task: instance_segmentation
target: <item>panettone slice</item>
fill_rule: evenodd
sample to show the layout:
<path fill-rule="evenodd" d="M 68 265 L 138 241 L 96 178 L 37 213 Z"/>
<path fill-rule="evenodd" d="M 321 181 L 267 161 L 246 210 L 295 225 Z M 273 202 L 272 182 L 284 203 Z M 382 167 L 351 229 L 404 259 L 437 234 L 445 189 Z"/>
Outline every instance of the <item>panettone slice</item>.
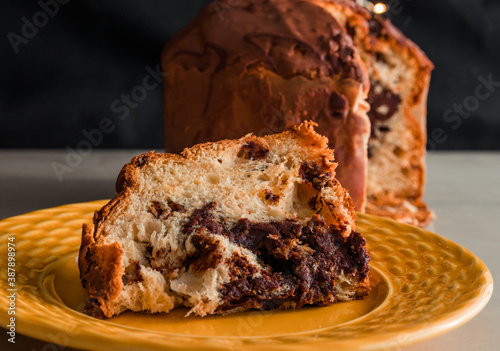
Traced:
<path fill-rule="evenodd" d="M 168 312 L 178 306 L 187 306 L 195 315 L 223 314 L 254 309 L 264 310 L 301 307 L 308 304 L 323 305 L 359 298 L 369 293 L 368 261 L 369 257 L 364 238 L 355 230 L 355 215 L 350 197 L 335 178 L 335 164 L 332 150 L 327 148 L 328 141 L 313 130 L 313 124 L 306 122 L 289 131 L 264 137 L 248 135 L 240 139 L 201 144 L 185 150 L 181 155 L 149 153 L 138 156 L 123 168 L 117 181 L 117 196 L 94 215 L 94 227 L 84 224 L 79 259 L 81 279 L 89 297 L 85 312 L 96 317 L 111 317 L 127 310 L 155 313 Z"/>

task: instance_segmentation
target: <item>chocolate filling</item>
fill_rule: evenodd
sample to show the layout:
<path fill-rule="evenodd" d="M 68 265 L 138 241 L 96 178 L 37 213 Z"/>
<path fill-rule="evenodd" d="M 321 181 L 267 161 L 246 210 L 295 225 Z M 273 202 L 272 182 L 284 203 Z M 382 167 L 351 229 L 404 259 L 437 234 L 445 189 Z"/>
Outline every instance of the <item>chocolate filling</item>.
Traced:
<path fill-rule="evenodd" d="M 154 199 L 151 203 L 149 212 L 156 218 L 159 219 L 168 219 L 168 218 L 173 212 L 180 211 L 184 210 L 184 207 L 181 205 L 172 201 L 167 201 L 168 208 L 163 206 L 161 202 Z"/>
<path fill-rule="evenodd" d="M 277 275 L 267 271 L 262 271 L 259 276 L 254 278 L 257 270 L 254 266 L 250 265 L 247 259 L 239 255 L 234 255 L 231 259 L 226 262 L 230 267 L 230 273 L 233 279 L 224 285 L 221 291 L 222 296 L 225 301 L 219 309 L 225 311 L 239 307 L 254 308 L 269 310 L 277 308 L 286 301 L 286 298 L 278 298 L 271 295 L 268 291 L 275 291 L 290 280 L 286 277 Z M 285 297 L 290 297 L 290 291 Z"/>
<path fill-rule="evenodd" d="M 215 202 L 210 202 L 200 209 L 194 210 L 192 214 L 182 229 L 185 234 L 192 232 L 195 227 L 203 227 L 207 228 L 210 233 L 217 234 L 221 234 L 223 230 L 223 225 L 217 222 L 211 214 L 215 208 L 216 205 Z"/>
<path fill-rule="evenodd" d="M 219 241 L 212 237 L 207 236 L 204 230 L 201 229 L 191 237 L 190 240 L 192 244 L 197 250 L 194 255 L 189 256 L 189 267 L 193 272 L 202 273 L 211 268 L 215 268 L 222 258 L 219 247 Z"/>
<path fill-rule="evenodd" d="M 209 203 L 202 208 L 194 211 L 184 228 L 186 234 L 196 229 L 196 235 L 204 235 L 207 239 L 209 234 L 225 236 L 232 242 L 253 252 L 261 262 L 265 269 L 257 274 L 257 270 L 243 257 L 236 255 L 226 262 L 230 266 L 231 280 L 220 289 L 223 302 L 220 310 L 229 310 L 241 307 L 248 307 L 262 309 L 270 309 L 277 308 L 286 302 L 293 303 L 298 307 L 308 304 L 325 305 L 336 301 L 335 292 L 335 279 L 341 274 L 355 276 L 361 282 L 368 274 L 369 255 L 365 247 L 365 239 L 355 231 L 345 240 L 339 231 L 327 224 L 320 215 L 316 215 L 304 226 L 292 220 L 266 223 L 255 223 L 242 218 L 231 229 L 223 221 L 217 220 L 213 214 L 215 203 Z M 208 257 L 212 250 L 210 245 L 200 244 L 200 252 L 202 247 L 208 248 Z M 204 266 L 212 266 L 211 259 Z M 205 243 L 204 239 L 200 238 L 200 243 Z"/>

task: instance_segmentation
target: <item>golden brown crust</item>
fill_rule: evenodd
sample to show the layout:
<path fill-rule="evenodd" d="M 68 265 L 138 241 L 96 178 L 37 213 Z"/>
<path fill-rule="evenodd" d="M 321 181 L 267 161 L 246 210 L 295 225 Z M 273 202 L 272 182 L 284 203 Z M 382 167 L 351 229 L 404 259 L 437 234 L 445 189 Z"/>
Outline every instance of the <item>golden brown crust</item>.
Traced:
<path fill-rule="evenodd" d="M 78 259 L 78 263 L 82 285 L 86 289 L 90 299 L 89 304 L 93 299 L 97 301 L 100 307 L 95 310 L 96 316 L 101 313 L 106 317 L 111 317 L 113 313 L 110 303 L 113 300 L 119 295 L 123 287 L 122 278 L 124 268 L 121 263 L 123 251 L 118 243 L 114 243 L 110 245 L 96 245 L 96 241 L 101 233 L 100 223 L 109 215 L 113 208 L 126 198 L 125 192 L 122 192 L 116 196 L 102 208 L 98 211 L 95 211 L 93 219 L 94 229 L 88 224 L 83 224 L 82 229 L 82 236 Z"/>
<path fill-rule="evenodd" d="M 83 279 L 87 282 L 87 292 L 91 297 L 96 299 L 100 304 L 100 308 L 105 316 L 109 317 L 113 314 L 112 301 L 116 299 L 120 294 L 123 287 L 122 277 L 125 270 L 121 263 L 123 252 L 119 244 L 115 242 L 109 245 L 104 245 L 91 247 L 89 251 L 89 256 L 91 260 L 89 271 L 83 275 Z"/>
<path fill-rule="evenodd" d="M 124 268 L 121 263 L 123 252 L 119 244 L 115 242 L 109 245 L 95 245 L 92 230 L 87 224 L 83 224 L 82 243 L 79 258 L 80 278 L 91 300 L 94 299 L 99 303 L 99 311 L 106 317 L 113 316 L 112 301 L 119 296 L 123 287 L 122 277 L 124 272 Z"/>
<path fill-rule="evenodd" d="M 86 286 L 86 279 L 82 276 L 88 271 L 89 265 L 87 259 L 87 255 L 90 247 L 95 242 L 92 229 L 89 225 L 85 223 L 82 227 L 82 232 L 81 245 L 79 250 L 78 263 L 80 273 L 80 277 L 82 284 L 85 289 Z"/>

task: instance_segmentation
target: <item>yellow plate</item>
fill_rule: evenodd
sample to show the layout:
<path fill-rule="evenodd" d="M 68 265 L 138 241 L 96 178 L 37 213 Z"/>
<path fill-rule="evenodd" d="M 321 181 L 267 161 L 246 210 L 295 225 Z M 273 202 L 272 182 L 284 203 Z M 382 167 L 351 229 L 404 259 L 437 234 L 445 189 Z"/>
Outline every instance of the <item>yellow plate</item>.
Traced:
<path fill-rule="evenodd" d="M 171 349 L 179 350 L 218 349 L 250 350 L 257 349 L 308 350 L 340 349 L 386 350 L 399 347 L 436 336 L 459 326 L 472 318 L 487 304 L 493 289 L 492 277 L 486 266 L 468 250 L 438 235 L 413 227 L 377 217 L 360 214 L 357 222 L 358 230 L 366 237 L 372 257 L 371 264 L 372 294 L 363 300 L 336 304 L 325 307 L 309 307 L 297 310 L 240 313 L 228 316 L 198 317 L 194 316 L 184 317 L 186 309 L 178 309 L 169 314 L 151 315 L 128 312 L 109 320 L 98 320 L 79 313 L 86 296 L 79 280 L 76 262 L 82 222 L 91 222 L 93 211 L 104 205 L 106 201 L 95 201 L 42 210 L 0 221 L 1 280 L 0 285 L 0 321 L 4 328 L 8 322 L 8 294 L 7 257 L 9 237 L 15 245 L 16 297 L 16 332 L 51 342 L 57 342 L 74 347 L 99 350 L 114 349 L 130 350 Z"/>

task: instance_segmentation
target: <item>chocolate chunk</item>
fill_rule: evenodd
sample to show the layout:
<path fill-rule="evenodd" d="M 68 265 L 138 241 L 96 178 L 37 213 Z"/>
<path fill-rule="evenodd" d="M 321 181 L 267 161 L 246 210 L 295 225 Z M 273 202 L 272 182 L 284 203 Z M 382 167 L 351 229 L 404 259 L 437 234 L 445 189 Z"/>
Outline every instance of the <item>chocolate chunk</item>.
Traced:
<path fill-rule="evenodd" d="M 366 240 L 360 233 L 356 232 L 352 232 L 352 234 L 348 237 L 347 241 L 347 245 L 350 249 L 348 253 L 349 255 L 349 260 L 352 265 L 358 267 L 363 267 L 362 269 L 357 271 L 357 277 L 360 282 L 365 279 L 369 272 L 368 263 L 370 259 L 368 251 L 365 249 L 360 250 L 359 248 L 366 246 Z"/>
<path fill-rule="evenodd" d="M 160 272 L 165 278 L 166 280 L 171 279 L 172 274 L 176 271 L 176 268 L 169 265 L 168 265 L 166 259 L 165 261 L 166 255 L 166 249 L 164 248 L 158 248 L 150 257 L 150 262 L 151 268 L 152 268 Z"/>
<path fill-rule="evenodd" d="M 387 64 L 387 61 L 385 55 L 382 53 L 377 51 L 376 53 L 375 51 L 375 59 L 380 62 L 384 62 L 383 63 Z"/>
<path fill-rule="evenodd" d="M 142 167 L 143 166 L 147 163 L 148 159 L 147 155 L 139 155 L 135 160 L 135 161 L 134 165 L 138 167 Z"/>
<path fill-rule="evenodd" d="M 356 36 L 356 25 L 352 26 L 348 23 L 346 23 L 346 30 L 349 35 L 353 38 Z"/>
<path fill-rule="evenodd" d="M 268 149 L 263 145 L 254 141 L 250 141 L 250 142 L 245 143 L 241 148 L 237 155 L 237 156 L 241 158 L 254 160 L 259 159 L 265 158 L 269 152 L 269 149 Z"/>
<path fill-rule="evenodd" d="M 390 130 L 390 128 L 388 126 L 382 125 L 378 127 L 378 130 L 383 133 L 389 132 Z"/>
<path fill-rule="evenodd" d="M 374 18 L 368 21 L 369 28 L 369 32 L 370 34 L 378 37 L 381 35 L 382 31 L 382 27 L 381 23 Z"/>
<path fill-rule="evenodd" d="M 320 204 L 320 200 L 319 195 L 315 195 L 309 200 L 308 204 L 311 209 L 315 211 L 318 210 Z"/>
<path fill-rule="evenodd" d="M 270 190 L 266 189 L 264 191 L 265 195 L 265 199 L 272 203 L 274 203 L 278 201 L 280 197 L 281 196 L 273 194 Z"/>
<path fill-rule="evenodd" d="M 173 212 L 179 211 L 183 211 L 184 207 L 181 205 L 174 202 L 170 200 L 167 203 L 169 208 L 165 208 L 160 201 L 154 199 L 151 203 L 149 212 L 156 218 L 159 219 L 168 219 Z"/>
<path fill-rule="evenodd" d="M 314 188 L 318 190 L 322 189 L 327 183 L 331 179 L 332 175 L 331 172 L 324 172 L 323 167 L 321 167 L 315 163 L 303 163 L 300 168 L 299 171 L 300 176 L 306 181 L 312 183 Z"/>
<path fill-rule="evenodd" d="M 338 118 L 344 120 L 346 119 L 349 112 L 349 103 L 345 96 L 339 94 L 333 91 L 331 94 L 329 102 L 331 111 L 331 115 L 336 118 Z"/>
<path fill-rule="evenodd" d="M 127 267 L 126 267 L 124 275 L 122 277 L 122 281 L 124 285 L 127 285 L 131 283 L 138 282 L 142 282 L 143 280 L 142 276 L 140 273 L 140 267 L 139 263 L 136 261 Z"/>
<path fill-rule="evenodd" d="M 164 257 L 166 253 L 166 252 L 165 248 L 159 248 L 152 257 L 155 259 L 159 259 L 164 258 Z"/>
<path fill-rule="evenodd" d="M 339 51 L 340 55 L 347 60 L 352 59 L 354 53 L 354 49 L 352 47 L 344 46 Z"/>
<path fill-rule="evenodd" d="M 103 319 L 105 318 L 104 314 L 97 299 L 93 298 L 88 298 L 87 302 L 86 303 L 82 312 L 85 314 L 96 318 Z"/>
<path fill-rule="evenodd" d="M 248 4 L 248 5 L 243 8 L 246 11 L 250 13 L 254 13 L 256 10 L 255 4 L 251 3 Z"/>
<path fill-rule="evenodd" d="M 372 145 L 368 145 L 367 151 L 367 155 L 368 159 L 371 159 L 373 156 L 373 147 Z"/>
<path fill-rule="evenodd" d="M 162 217 L 165 214 L 168 219 L 169 214 L 170 214 L 168 210 L 164 209 L 159 201 L 155 200 L 154 199 L 151 203 L 150 207 L 150 211 L 149 211 L 154 217 L 158 219 Z"/>
<path fill-rule="evenodd" d="M 250 265 L 246 258 L 236 254 L 225 262 L 229 265 L 232 278 L 230 282 L 225 284 L 220 291 L 226 302 L 221 309 L 226 310 L 233 308 L 237 306 L 239 307 L 243 306 L 253 308 L 260 308 L 261 301 L 265 299 L 264 293 L 269 290 L 277 290 L 280 286 L 279 278 L 267 271 L 262 271 L 258 277 L 253 277 L 257 272 L 254 266 Z"/>
<path fill-rule="evenodd" d="M 372 85 L 368 95 L 368 99 L 367 99 L 370 104 L 370 111 L 367 113 L 371 121 L 383 121 L 387 120 L 393 116 L 397 111 L 401 102 L 401 99 L 398 95 L 387 89 L 382 87 L 379 82 L 372 82 Z"/>
<path fill-rule="evenodd" d="M 174 212 L 185 210 L 183 206 L 179 204 L 169 200 L 167 203 L 171 211 Z"/>
<path fill-rule="evenodd" d="M 228 232 L 224 233 L 229 239 L 229 240 L 242 246 L 252 251 L 256 251 L 258 248 L 258 246 L 269 234 L 274 235 L 279 234 L 272 225 L 263 223 L 259 223 L 258 225 L 254 225 L 247 219 L 240 219 L 236 225 Z"/>
<path fill-rule="evenodd" d="M 378 130 L 383 133 L 389 131 L 388 127 L 384 126 L 377 128 L 379 122 L 388 120 L 398 111 L 401 99 L 398 95 L 387 89 L 382 87 L 379 82 L 373 81 L 370 89 L 367 100 L 370 105 L 370 109 L 368 113 L 371 123 L 371 134 L 370 138 L 376 138 L 377 136 L 376 131 Z"/>

